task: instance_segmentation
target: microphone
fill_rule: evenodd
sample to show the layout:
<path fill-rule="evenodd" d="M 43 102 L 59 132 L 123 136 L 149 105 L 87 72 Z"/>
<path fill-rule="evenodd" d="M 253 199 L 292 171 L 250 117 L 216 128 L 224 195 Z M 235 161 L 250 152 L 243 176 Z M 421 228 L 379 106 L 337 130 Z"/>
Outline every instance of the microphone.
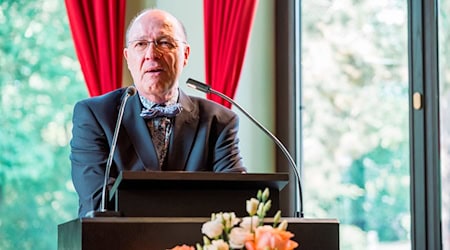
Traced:
<path fill-rule="evenodd" d="M 87 217 L 101 217 L 120 216 L 120 213 L 116 211 L 108 211 L 107 208 L 106 193 L 108 181 L 112 164 L 114 154 L 117 142 L 119 132 L 123 117 L 124 109 L 128 98 L 136 94 L 136 88 L 133 86 L 129 86 L 126 90 L 120 106 L 115 128 L 113 136 L 110 150 L 106 165 L 104 177 L 104 182 L 102 187 L 101 202 L 99 211 L 92 211 L 87 214 Z"/>
<path fill-rule="evenodd" d="M 203 92 L 208 94 L 211 93 L 216 95 L 222 98 L 230 103 L 234 105 L 241 111 L 255 124 L 267 135 L 272 139 L 283 153 L 289 162 L 290 165 L 293 169 L 297 180 L 298 190 L 298 195 L 296 205 L 297 206 L 296 217 L 303 218 L 303 205 L 302 184 L 300 175 L 298 167 L 286 148 L 276 136 L 274 135 L 246 111 L 238 104 L 229 97 L 220 92 L 213 89 L 208 85 L 204 83 L 198 81 L 191 78 L 187 79 L 187 86 L 192 88 Z"/>

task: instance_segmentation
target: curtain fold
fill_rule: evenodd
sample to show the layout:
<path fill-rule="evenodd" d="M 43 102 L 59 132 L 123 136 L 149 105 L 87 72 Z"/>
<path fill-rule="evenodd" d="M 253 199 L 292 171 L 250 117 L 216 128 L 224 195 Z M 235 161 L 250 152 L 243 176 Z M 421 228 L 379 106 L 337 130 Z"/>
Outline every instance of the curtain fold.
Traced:
<path fill-rule="evenodd" d="M 122 53 L 124 41 L 124 29 L 126 0 L 65 0 L 68 17 L 76 51 L 90 96 L 97 96 L 121 87 L 122 85 Z"/>
<path fill-rule="evenodd" d="M 258 0 L 204 0 L 205 53 L 205 74 L 206 82 L 214 89 L 234 99 L 243 63 L 251 29 L 253 22 Z M 230 108 L 232 105 L 221 98 L 208 93 L 207 98 Z"/>

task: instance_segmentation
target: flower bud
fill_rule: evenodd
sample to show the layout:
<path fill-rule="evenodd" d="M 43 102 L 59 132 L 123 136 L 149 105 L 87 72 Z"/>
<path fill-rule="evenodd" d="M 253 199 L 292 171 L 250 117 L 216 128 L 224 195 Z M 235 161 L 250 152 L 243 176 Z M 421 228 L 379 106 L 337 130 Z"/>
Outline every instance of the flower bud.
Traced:
<path fill-rule="evenodd" d="M 269 194 L 269 189 L 267 188 L 265 188 L 264 192 L 262 194 L 262 200 L 263 202 L 267 201 L 268 197 L 269 199 L 270 192 Z"/>
<path fill-rule="evenodd" d="M 278 226 L 278 229 L 284 231 L 288 230 L 287 229 L 288 224 L 287 220 L 283 220 Z"/>
<path fill-rule="evenodd" d="M 251 199 L 246 201 L 246 207 L 247 213 L 251 216 L 255 215 L 257 211 L 259 203 L 258 199 L 252 198 Z"/>
<path fill-rule="evenodd" d="M 226 225 L 231 218 L 231 214 L 229 213 L 223 213 L 222 216 L 222 220 L 225 226 L 226 226 Z"/>
<path fill-rule="evenodd" d="M 203 241 L 204 245 L 210 245 L 211 243 L 210 239 L 208 237 L 204 236 L 203 237 Z"/>
<path fill-rule="evenodd" d="M 257 211 L 257 215 L 260 217 L 261 217 L 265 216 L 264 211 L 264 203 L 259 203 Z"/>
<path fill-rule="evenodd" d="M 265 214 L 270 210 L 271 206 L 271 200 L 268 200 L 265 204 L 263 208 L 264 214 Z"/>
<path fill-rule="evenodd" d="M 278 224 L 280 222 L 281 218 L 281 210 L 278 210 L 274 217 L 274 225 Z"/>
<path fill-rule="evenodd" d="M 215 213 L 214 221 L 215 220 L 221 222 L 222 222 L 223 218 L 223 212 L 218 212 L 220 213 Z"/>

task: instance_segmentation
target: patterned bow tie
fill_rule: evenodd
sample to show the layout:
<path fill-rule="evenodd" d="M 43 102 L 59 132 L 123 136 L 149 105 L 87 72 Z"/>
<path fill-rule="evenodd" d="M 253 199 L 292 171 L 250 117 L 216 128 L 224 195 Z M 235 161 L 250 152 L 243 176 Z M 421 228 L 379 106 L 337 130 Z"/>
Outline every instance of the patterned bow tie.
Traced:
<path fill-rule="evenodd" d="M 175 103 L 175 104 L 167 106 L 156 105 L 149 109 L 143 109 L 140 115 L 142 117 L 145 119 L 150 119 L 162 117 L 166 117 L 170 118 L 174 117 L 179 114 L 182 110 L 182 108 L 181 104 L 177 103 Z"/>

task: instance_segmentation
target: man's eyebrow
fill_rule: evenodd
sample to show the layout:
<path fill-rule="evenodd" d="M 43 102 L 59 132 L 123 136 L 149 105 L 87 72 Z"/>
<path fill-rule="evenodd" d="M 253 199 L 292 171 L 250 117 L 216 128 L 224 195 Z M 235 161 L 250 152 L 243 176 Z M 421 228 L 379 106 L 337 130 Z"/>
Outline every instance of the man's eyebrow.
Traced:
<path fill-rule="evenodd" d="M 137 37 L 129 40 L 132 41 L 143 40 L 147 40 L 147 37 L 145 36 L 141 36 Z"/>
<path fill-rule="evenodd" d="M 128 40 L 130 41 L 128 42 L 143 40 L 150 40 L 147 35 L 143 35 L 138 37 Z M 163 34 L 161 35 L 156 37 L 155 39 L 176 39 L 173 36 L 165 34 Z"/>

